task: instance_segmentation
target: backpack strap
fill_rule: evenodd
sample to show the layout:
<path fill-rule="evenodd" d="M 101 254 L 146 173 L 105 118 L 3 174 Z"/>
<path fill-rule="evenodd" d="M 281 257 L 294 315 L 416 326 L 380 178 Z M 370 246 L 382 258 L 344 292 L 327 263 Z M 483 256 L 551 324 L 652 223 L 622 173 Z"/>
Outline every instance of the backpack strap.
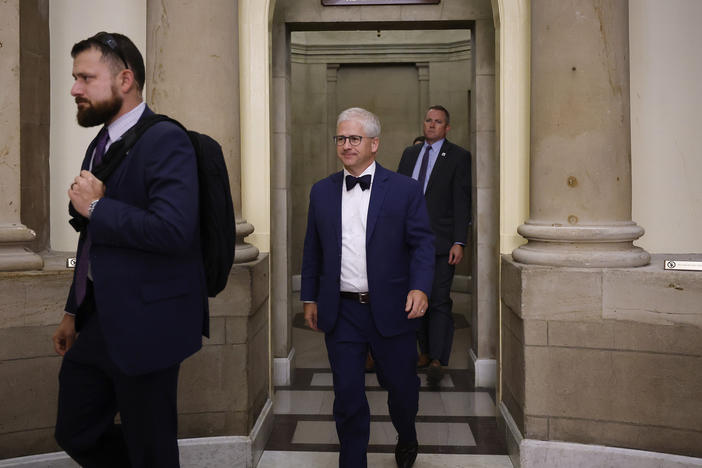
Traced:
<path fill-rule="evenodd" d="M 122 162 L 131 149 L 148 129 L 159 122 L 168 121 L 175 124 L 184 130 L 187 135 L 187 130 L 177 121 L 165 115 L 159 114 L 150 115 L 142 117 L 137 123 L 124 133 L 120 139 L 111 144 L 100 165 L 93 168 L 93 175 L 106 184 L 108 179 Z M 77 232 L 81 232 L 87 224 L 88 220 L 74 209 L 73 205 L 69 201 L 69 213 L 71 216 L 69 223 Z"/>

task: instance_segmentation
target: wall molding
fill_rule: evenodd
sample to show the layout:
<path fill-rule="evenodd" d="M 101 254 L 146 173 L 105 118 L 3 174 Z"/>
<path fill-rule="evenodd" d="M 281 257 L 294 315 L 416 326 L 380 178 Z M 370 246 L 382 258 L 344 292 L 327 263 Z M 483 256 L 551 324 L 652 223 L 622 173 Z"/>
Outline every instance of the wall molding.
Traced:
<path fill-rule="evenodd" d="M 490 388 L 495 388 L 497 379 L 497 359 L 479 359 L 471 348 L 469 352 L 470 359 L 473 365 L 475 376 L 475 387 Z"/>
<path fill-rule="evenodd" d="M 182 468 L 193 468 L 201 466 L 206 466 L 214 468 L 253 468 L 257 466 L 273 427 L 273 402 L 268 398 L 253 428 L 248 436 L 225 436 L 181 439 L 178 441 L 180 454 L 180 460 Z M 0 460 L 0 468 L 44 468 L 48 466 L 54 468 L 78 468 L 77 464 L 71 460 L 64 451 L 44 454 Z"/>
<path fill-rule="evenodd" d="M 470 60 L 472 56 L 471 40 L 462 40 L 453 42 L 433 44 L 415 43 L 378 44 L 360 43 L 332 44 L 311 44 L 291 43 L 291 62 L 304 64 L 325 63 L 404 63 L 427 62 L 438 62 Z"/>

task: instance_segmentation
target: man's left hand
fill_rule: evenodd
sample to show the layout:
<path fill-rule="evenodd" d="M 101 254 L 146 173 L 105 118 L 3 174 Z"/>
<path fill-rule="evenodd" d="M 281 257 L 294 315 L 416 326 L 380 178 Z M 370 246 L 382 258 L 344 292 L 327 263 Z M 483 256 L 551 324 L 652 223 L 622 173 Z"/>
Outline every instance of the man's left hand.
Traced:
<path fill-rule="evenodd" d="M 68 191 L 68 195 L 73 206 L 79 213 L 85 217 L 89 217 L 88 212 L 91 202 L 103 197 L 105 191 L 105 187 L 102 181 L 98 179 L 90 172 L 86 170 L 82 170 L 79 176 L 77 176 Z"/>
<path fill-rule="evenodd" d="M 405 311 L 408 312 L 408 319 L 412 319 L 424 316 L 428 306 L 428 300 L 426 295 L 423 291 L 419 290 L 411 290 L 408 294 L 407 298 Z"/>
<path fill-rule="evenodd" d="M 449 256 L 448 263 L 451 265 L 456 265 L 462 261 L 463 255 L 463 251 L 464 247 L 460 244 L 454 244 L 451 248 L 449 252 Z"/>

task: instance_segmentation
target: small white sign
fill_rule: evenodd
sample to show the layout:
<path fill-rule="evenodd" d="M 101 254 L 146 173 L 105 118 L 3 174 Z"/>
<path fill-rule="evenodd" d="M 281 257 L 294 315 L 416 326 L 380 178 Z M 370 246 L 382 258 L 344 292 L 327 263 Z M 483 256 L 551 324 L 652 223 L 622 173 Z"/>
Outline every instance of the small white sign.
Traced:
<path fill-rule="evenodd" d="M 69 268 L 75 268 L 76 266 L 76 257 L 71 257 L 66 259 L 66 267 Z"/>
<path fill-rule="evenodd" d="M 664 270 L 681 270 L 698 271 L 702 271 L 702 261 L 686 261 L 666 259 L 664 262 Z"/>

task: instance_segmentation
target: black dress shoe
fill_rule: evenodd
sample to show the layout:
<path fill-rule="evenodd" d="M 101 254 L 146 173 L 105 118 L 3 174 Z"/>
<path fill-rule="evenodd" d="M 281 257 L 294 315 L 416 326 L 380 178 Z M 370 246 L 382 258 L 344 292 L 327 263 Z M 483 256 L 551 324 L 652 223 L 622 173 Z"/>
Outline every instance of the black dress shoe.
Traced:
<path fill-rule="evenodd" d="M 417 456 L 418 450 L 418 444 L 416 441 L 410 444 L 402 444 L 398 442 L 395 448 L 395 457 L 397 464 L 399 468 L 410 468 L 413 466 Z"/>
<path fill-rule="evenodd" d="M 443 377 L 443 370 L 438 360 L 432 360 L 430 364 L 427 369 L 427 373 L 428 383 L 433 386 L 438 386 Z"/>

